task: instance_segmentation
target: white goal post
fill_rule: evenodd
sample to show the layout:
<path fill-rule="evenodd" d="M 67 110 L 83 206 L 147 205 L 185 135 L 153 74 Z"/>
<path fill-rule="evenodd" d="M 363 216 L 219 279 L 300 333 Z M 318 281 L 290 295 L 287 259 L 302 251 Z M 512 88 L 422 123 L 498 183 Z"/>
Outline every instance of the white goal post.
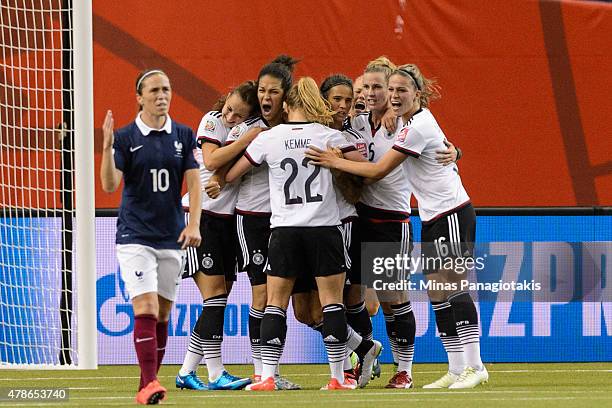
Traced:
<path fill-rule="evenodd" d="M 97 327 L 94 174 L 92 6 L 92 0 L 1 0 L 0 6 L 0 368 L 68 368 L 97 369 Z"/>

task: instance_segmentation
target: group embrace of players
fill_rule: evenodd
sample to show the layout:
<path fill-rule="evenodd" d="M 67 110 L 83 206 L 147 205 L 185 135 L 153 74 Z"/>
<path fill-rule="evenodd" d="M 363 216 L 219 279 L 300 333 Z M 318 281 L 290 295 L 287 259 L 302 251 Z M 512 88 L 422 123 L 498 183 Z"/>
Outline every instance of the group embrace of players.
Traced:
<path fill-rule="evenodd" d="M 446 150 L 445 139 L 427 108 L 429 100 L 436 95 L 434 85 L 422 76 L 416 65 L 396 67 L 384 57 L 367 64 L 359 90 L 354 88 L 351 79 L 337 74 L 324 79 L 319 88 L 310 77 L 292 83 L 293 59 L 283 55 L 261 69 L 256 82 L 245 82 L 230 93 L 223 103 L 204 116 L 196 133 L 201 152 L 201 177 L 206 193 L 202 201 L 202 245 L 190 251 L 188 267 L 204 297 L 203 310 L 191 338 L 188 353 L 177 379 L 177 386 L 200 389 L 221 387 L 261 390 L 294 387 L 277 374 L 286 334 L 286 311 L 291 297 L 297 319 L 321 332 L 331 366 L 331 379 L 326 389 L 341 389 L 367 385 L 381 347 L 372 337 L 372 326 L 364 301 L 359 254 L 361 241 L 398 242 L 401 252 L 411 251 L 410 198 L 413 191 L 424 204 L 425 228 L 431 242 L 439 236 L 447 236 L 449 241 L 466 245 L 473 241 L 469 199 L 462 186 L 454 164 L 445 167 L 432 153 Z M 248 324 L 255 372 L 253 382 L 227 375 L 221 362 L 221 342 L 223 331 L 223 313 L 229 289 L 236 278 L 234 258 L 238 257 L 238 271 L 247 271 L 253 290 Z M 411 368 L 414 350 L 415 318 L 406 292 L 390 292 L 381 296 L 397 370 L 386 387 L 412 388 Z M 463 349 L 455 324 L 453 308 L 447 298 L 432 298 L 443 340 L 452 361 L 450 373 L 431 387 L 448 387 L 457 380 L 467 367 L 484 370 L 478 351 L 474 366 L 454 361 L 463 358 Z M 367 178 L 350 177 L 347 173 L 359 173 L 359 167 L 330 172 L 318 165 L 332 168 L 340 156 L 355 163 L 379 162 L 388 168 L 365 168 Z M 194 374 L 203 355 L 208 368 L 209 382 L 206 386 Z M 426 168 L 417 172 L 399 165 L 403 160 L 425 162 Z M 472 315 L 465 330 L 467 342 L 473 342 L 477 323 Z M 356 352 L 361 363 L 355 373 L 346 349 Z M 469 294 L 456 294 L 461 311 Z M 391 149 L 401 160 L 388 165 Z M 337 148 L 332 157 L 325 157 L 327 148 Z M 439 219 L 444 217 L 446 231 L 441 231 Z M 441 203 L 434 195 L 446 194 Z"/>
<path fill-rule="evenodd" d="M 360 251 L 362 242 L 395 242 L 400 254 L 411 254 L 412 230 L 409 218 L 412 193 L 417 200 L 423 225 L 421 241 L 447 244 L 456 258 L 471 254 L 475 230 L 475 213 L 454 164 L 461 153 L 447 141 L 427 106 L 438 95 L 436 86 L 414 64 L 396 66 L 383 56 L 370 62 L 355 83 L 339 73 L 324 79 L 319 86 L 309 76 L 293 81 L 293 68 L 297 60 L 281 55 L 261 69 L 256 81 L 246 81 L 234 89 L 202 118 L 196 134 L 197 147 L 190 154 L 188 141 L 173 141 L 186 175 L 192 174 L 194 158 L 199 165 L 200 192 L 191 183 L 182 204 L 190 209 L 186 228 L 180 232 L 180 242 L 188 249 L 185 276 L 192 277 L 203 296 L 203 309 L 192 333 L 184 362 L 176 378 L 176 387 L 199 390 L 240 389 L 263 391 L 300 388 L 279 374 L 279 362 L 286 339 L 286 312 L 291 298 L 296 318 L 321 333 L 329 360 L 331 379 L 322 389 L 337 390 L 365 387 L 374 375 L 380 375 L 377 359 L 383 347 L 374 337 L 361 279 Z M 424 388 L 472 388 L 488 380 L 488 374 L 480 358 L 478 315 L 468 292 L 429 291 L 437 327 L 449 361 L 449 372 Z M 247 272 L 253 290 L 248 324 L 254 370 L 253 378 L 238 378 L 228 373 L 223 366 L 221 349 L 226 301 L 238 272 Z M 412 367 L 416 324 L 407 291 L 379 292 L 396 369 L 386 387 L 412 389 Z M 123 227 L 121 210 L 117 236 L 119 263 L 138 316 L 135 299 L 143 294 L 135 254 L 126 254 L 127 243 L 146 244 L 145 240 L 133 240 Z M 140 403 L 155 403 L 166 394 L 159 382 L 141 378 Z M 105 145 L 114 144 L 116 168 L 126 173 L 128 158 L 117 158 L 122 128 L 112 142 L 112 117 L 105 120 Z M 153 179 L 153 192 L 181 181 L 145 167 Z M 426 278 L 442 282 L 460 279 L 450 270 L 426 270 Z M 145 145 L 128 135 L 122 149 L 127 157 Z M 203 358 L 208 368 L 208 384 L 203 383 L 195 373 Z M 125 133 L 145 134 L 138 118 Z M 157 295 L 172 302 L 176 292 L 164 294 L 160 277 Z M 148 76 L 166 76 L 160 71 L 145 71 L 139 78 L 141 83 Z M 156 365 L 161 364 L 160 335 L 158 329 Z M 140 366 L 139 341 L 143 335 L 135 331 L 134 336 Z M 351 352 L 359 358 L 355 367 L 351 361 Z M 123 224 L 135 223 L 124 214 Z M 179 281 L 175 274 L 171 281 L 177 286 Z M 201 200 L 201 214 L 195 204 Z M 199 235 L 192 233 L 199 224 Z M 164 321 L 157 315 L 157 326 Z"/>

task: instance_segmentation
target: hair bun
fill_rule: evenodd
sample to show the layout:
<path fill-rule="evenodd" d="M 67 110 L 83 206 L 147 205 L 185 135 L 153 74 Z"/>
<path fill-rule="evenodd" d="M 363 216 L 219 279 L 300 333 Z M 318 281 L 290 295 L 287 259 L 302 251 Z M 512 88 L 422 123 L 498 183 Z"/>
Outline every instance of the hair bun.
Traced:
<path fill-rule="evenodd" d="M 286 66 L 293 74 L 294 67 L 300 60 L 295 59 L 288 55 L 284 54 L 279 54 L 275 59 L 270 62 L 280 64 Z"/>

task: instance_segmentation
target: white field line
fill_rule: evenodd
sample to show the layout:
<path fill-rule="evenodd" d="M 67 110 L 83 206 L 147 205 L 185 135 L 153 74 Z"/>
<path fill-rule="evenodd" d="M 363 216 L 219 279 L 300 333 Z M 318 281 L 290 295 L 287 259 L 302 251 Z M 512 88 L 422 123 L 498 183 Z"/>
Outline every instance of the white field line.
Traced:
<path fill-rule="evenodd" d="M 612 397 L 604 396 L 581 397 L 583 396 L 551 397 L 496 397 L 492 394 L 549 393 L 558 393 L 558 391 L 549 391 L 514 390 L 510 391 L 482 391 L 478 393 L 467 391 L 449 391 L 413 393 L 409 391 L 405 393 L 392 391 L 386 392 L 362 393 L 363 398 L 350 398 L 350 393 L 325 393 L 317 395 L 317 399 L 323 396 L 336 400 L 334 403 L 372 402 L 371 396 L 376 395 L 392 396 L 396 398 L 376 398 L 375 402 L 397 402 L 401 400 L 413 402 L 448 401 L 454 394 L 471 394 L 470 401 L 521 401 L 586 400 L 608 400 Z M 70 397 L 69 401 L 55 402 L 48 402 L 36 404 L 29 402 L 2 403 L 2 406 L 42 406 L 65 405 L 73 401 L 86 401 L 90 400 L 105 401 L 103 405 L 125 405 L 124 400 L 132 401 L 134 396 L 124 396 Z M 265 394 L 259 394 L 242 392 L 229 395 L 206 395 L 202 393 L 195 395 L 181 395 L 179 399 L 236 398 L 250 398 L 254 397 L 265 398 L 275 398 L 279 395 L 275 393 Z M 567 393 L 582 394 L 602 393 L 606 391 L 562 391 Z M 444 396 L 444 398 L 418 398 L 424 395 L 435 395 Z M 312 402 L 312 399 L 295 399 L 293 403 Z M 266 404 L 286 404 L 288 401 L 267 401 Z M 163 405 L 175 405 L 174 401 L 168 401 Z"/>
<path fill-rule="evenodd" d="M 91 377 L 37 377 L 29 378 L 22 377 L 14 378 L 0 378 L 0 381 L 12 381 L 26 379 L 30 381 L 61 380 L 92 380 L 115 379 L 138 379 L 140 376 L 93 376 Z M 589 372 L 595 372 L 612 373 L 612 369 L 564 369 L 542 370 L 497 370 L 490 368 L 487 370 L 491 373 L 566 373 Z M 282 377 L 300 377 L 323 376 L 329 376 L 329 373 L 314 373 L 310 374 L 304 373 L 291 373 L 293 374 L 282 373 Z M 424 374 L 442 374 L 446 371 L 441 371 L 437 370 L 433 371 L 421 371 L 415 370 L 415 375 Z M 161 378 L 176 378 L 173 374 L 172 376 L 158 376 Z"/>

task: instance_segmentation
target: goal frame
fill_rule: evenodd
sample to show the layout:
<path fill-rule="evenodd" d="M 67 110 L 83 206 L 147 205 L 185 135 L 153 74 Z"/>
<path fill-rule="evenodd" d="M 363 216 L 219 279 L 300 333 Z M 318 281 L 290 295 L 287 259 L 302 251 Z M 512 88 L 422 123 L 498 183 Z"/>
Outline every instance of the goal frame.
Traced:
<path fill-rule="evenodd" d="M 77 313 L 77 348 L 79 369 L 97 369 L 97 321 L 96 280 L 95 223 L 95 187 L 94 164 L 93 89 L 93 41 L 92 18 L 92 0 L 72 0 L 73 24 L 74 98 L 75 192 L 76 243 Z"/>

